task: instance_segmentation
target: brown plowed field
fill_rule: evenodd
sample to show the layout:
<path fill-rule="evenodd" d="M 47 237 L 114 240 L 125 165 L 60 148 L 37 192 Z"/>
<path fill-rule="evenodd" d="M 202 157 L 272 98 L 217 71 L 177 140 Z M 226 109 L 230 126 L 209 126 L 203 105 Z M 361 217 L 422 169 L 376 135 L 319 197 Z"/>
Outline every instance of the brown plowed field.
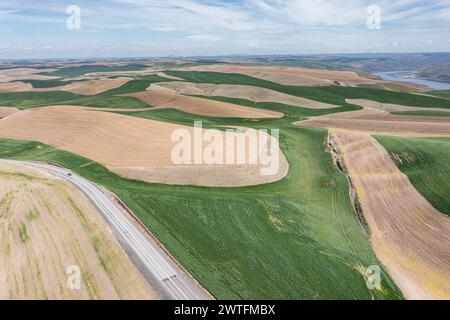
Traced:
<path fill-rule="evenodd" d="M 83 194 L 70 184 L 39 169 L 22 164 L 0 163 L 0 299 L 12 299 L 16 300 L 33 299 L 160 299 L 159 293 L 150 287 L 114 238 L 109 228 L 99 213 Z M 81 280 L 79 290 L 73 277 L 78 270 Z M 79 270 L 70 268 L 75 265 Z"/>
<path fill-rule="evenodd" d="M 11 92 L 15 92 L 32 91 L 37 92 L 60 91 L 66 91 L 78 94 L 87 95 L 94 95 L 113 89 L 117 88 L 123 85 L 129 81 L 129 78 L 118 78 L 114 79 L 103 79 L 84 81 L 77 82 L 73 82 L 63 86 L 44 88 L 35 88 L 29 83 L 20 82 L 0 83 L 0 91 Z"/>
<path fill-rule="evenodd" d="M 32 85 L 30 83 L 18 82 L 0 82 L 0 92 L 11 92 L 28 91 L 32 91 L 33 89 Z"/>
<path fill-rule="evenodd" d="M 79 154 L 104 165 L 110 169 L 126 177 L 139 179 L 150 182 L 159 182 L 171 184 L 188 184 L 214 186 L 233 186 L 263 184 L 279 180 L 287 174 L 288 164 L 282 152 L 280 152 L 280 166 L 277 174 L 268 176 L 259 174 L 260 170 L 259 164 L 252 164 L 248 162 L 244 165 L 235 166 L 231 165 L 174 165 L 171 154 L 172 150 L 178 143 L 171 140 L 173 131 L 181 128 L 185 129 L 194 137 L 193 128 L 168 123 L 105 112 L 95 111 L 72 106 L 54 106 L 42 108 L 32 109 L 23 111 L 12 117 L 0 121 L 0 137 L 14 139 L 39 141 L 73 153 Z M 235 139 L 240 133 L 230 133 L 230 139 Z M 209 145 L 204 142 L 204 149 Z"/>
<path fill-rule="evenodd" d="M 365 218 L 370 228 L 373 247 L 377 255 L 404 294 L 407 299 L 450 299 L 450 252 L 449 248 L 450 238 L 450 219 L 435 209 L 413 186 L 409 180 L 397 167 L 385 149 L 370 135 L 358 132 L 339 130 L 332 130 L 331 135 L 345 163 L 346 169 L 357 192 Z"/>
<path fill-rule="evenodd" d="M 55 91 L 57 90 L 73 92 L 73 93 L 85 95 L 94 95 L 113 89 L 120 87 L 130 80 L 127 78 L 117 78 L 115 79 L 104 79 L 85 81 L 77 82 L 73 82 L 67 85 L 59 87 L 48 88 L 42 89 L 35 89 L 35 91 Z"/>
<path fill-rule="evenodd" d="M 246 118 L 252 119 L 269 118 L 279 118 L 284 117 L 282 113 L 273 111 L 247 107 L 229 103 L 182 95 L 174 92 L 169 89 L 159 86 L 152 86 L 147 91 L 129 94 L 126 95 L 138 98 L 144 102 L 158 109 L 175 109 L 186 112 L 199 115 L 215 117 Z"/>
<path fill-rule="evenodd" d="M 367 109 L 356 111 L 339 113 L 312 118 L 308 120 L 295 123 L 295 125 L 325 128 L 331 128 L 355 130 L 371 133 L 379 133 L 394 135 L 416 135 L 431 136 L 450 135 L 450 117 L 441 116 L 411 116 L 395 115 L 382 111 Z"/>
<path fill-rule="evenodd" d="M 346 85 L 369 84 L 377 83 L 381 81 L 361 76 L 354 72 L 346 71 L 335 71 L 316 69 L 312 69 L 296 67 L 286 67 L 264 66 L 250 65 L 252 66 L 220 64 L 221 65 L 206 65 L 181 68 L 178 70 L 195 71 L 203 71 L 227 73 L 238 73 L 286 85 L 316 86 L 321 85 L 333 85 L 337 82 Z"/>
<path fill-rule="evenodd" d="M 219 96 L 250 100 L 256 102 L 275 102 L 299 107 L 317 109 L 323 109 L 336 108 L 340 106 L 320 102 L 308 99 L 290 95 L 269 89 L 259 87 L 242 85 L 228 85 L 224 84 L 220 85 L 182 82 L 168 82 L 166 83 L 158 83 L 158 86 L 172 90 L 180 94 L 190 95 Z"/>
<path fill-rule="evenodd" d="M 24 79 L 37 80 L 44 80 L 55 79 L 58 77 L 40 75 L 37 73 L 52 72 L 57 70 L 55 69 L 44 69 L 24 68 L 13 68 L 1 70 L 0 77 L 0 82 L 10 82 Z"/>
<path fill-rule="evenodd" d="M 0 119 L 6 118 L 7 117 L 19 111 L 17 108 L 7 107 L 0 107 Z"/>
<path fill-rule="evenodd" d="M 346 103 L 357 105 L 363 107 L 367 109 L 371 109 L 376 110 L 388 112 L 405 111 L 415 111 L 419 110 L 434 111 L 445 111 L 446 109 L 439 108 L 413 107 L 401 105 L 394 104 L 390 104 L 382 103 L 375 101 L 363 99 L 346 99 Z"/>

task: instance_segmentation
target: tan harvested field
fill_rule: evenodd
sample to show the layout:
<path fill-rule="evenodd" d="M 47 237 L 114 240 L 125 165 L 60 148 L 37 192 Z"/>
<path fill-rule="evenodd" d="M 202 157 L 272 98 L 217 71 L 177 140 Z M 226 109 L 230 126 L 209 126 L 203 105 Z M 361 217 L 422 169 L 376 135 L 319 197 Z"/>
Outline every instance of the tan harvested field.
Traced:
<path fill-rule="evenodd" d="M 0 91 L 11 92 L 15 92 L 32 91 L 37 92 L 60 91 L 66 91 L 78 94 L 87 95 L 94 95 L 113 89 L 117 88 L 123 85 L 128 82 L 131 78 L 118 78 L 114 79 L 103 79 L 74 82 L 63 86 L 44 88 L 34 88 L 31 84 L 22 82 L 0 83 Z"/>
<path fill-rule="evenodd" d="M 267 176 L 261 175 L 260 166 L 254 165 L 191 165 L 169 166 L 165 167 L 161 166 L 145 167 L 115 167 L 109 169 L 121 176 L 132 179 L 155 183 L 159 183 L 171 185 L 188 185 L 208 187 L 235 187 L 261 185 L 273 182 L 280 180 L 286 176 L 289 168 L 287 160 L 282 156 L 278 173 L 274 176 Z"/>
<path fill-rule="evenodd" d="M 1 119 L 5 118 L 19 111 L 17 108 L 7 107 L 0 107 L 0 119 Z"/>
<path fill-rule="evenodd" d="M 0 82 L 9 82 L 26 79 L 35 80 L 44 80 L 55 79 L 58 77 L 50 76 L 39 75 L 36 73 L 40 73 L 56 71 L 56 69 L 44 69 L 24 68 L 14 68 L 10 69 L 1 70 L 0 77 Z"/>
<path fill-rule="evenodd" d="M 335 71 L 316 69 L 312 69 L 296 67 L 281 67 L 269 66 L 247 65 L 232 65 L 220 64 L 218 65 L 205 65 L 180 68 L 177 70 L 196 71 L 205 71 L 227 73 L 238 73 L 286 85 L 316 86 L 333 85 L 337 82 L 344 85 L 373 84 L 381 81 L 364 77 L 354 72 L 346 71 Z"/>
<path fill-rule="evenodd" d="M 273 111 L 247 107 L 229 103 L 201 98 L 186 96 L 176 93 L 169 89 L 156 85 L 152 85 L 147 91 L 129 94 L 125 95 L 135 97 L 152 106 L 156 109 L 174 109 L 198 115 L 217 117 L 244 118 L 254 119 L 267 118 L 279 118 L 284 117 L 282 113 Z"/>
<path fill-rule="evenodd" d="M 62 86 L 57 87 L 43 88 L 33 89 L 33 91 L 66 91 L 78 94 L 87 95 L 94 95 L 113 89 L 117 88 L 123 85 L 130 80 L 126 78 L 117 78 L 115 79 L 103 79 L 75 82 Z"/>
<path fill-rule="evenodd" d="M 95 111 L 72 106 L 55 106 L 50 107 L 25 110 L 13 117 L 4 119 L 0 124 L 0 137 L 23 140 L 35 140 L 81 155 L 107 166 L 109 169 L 126 177 L 140 179 L 145 181 L 172 184 L 184 184 L 214 186 L 230 186 L 255 185 L 276 181 L 284 177 L 288 171 L 287 161 L 280 150 L 280 164 L 278 172 L 273 175 L 260 175 L 261 163 L 253 164 L 248 161 L 241 165 L 174 165 L 171 154 L 172 150 L 179 142 L 171 141 L 172 134 L 178 129 L 186 129 L 193 138 L 193 128 L 162 122 L 105 112 Z M 229 132 L 228 137 L 234 139 L 243 134 Z M 204 150 L 208 147 L 208 143 L 204 143 Z"/>
<path fill-rule="evenodd" d="M 379 82 L 375 84 L 363 85 L 368 87 L 381 89 L 393 91 L 407 92 L 412 93 L 417 93 L 429 91 L 430 89 L 429 87 L 416 84 L 412 83 L 396 82 L 386 82 L 385 80 L 381 80 L 381 77 Z"/>
<path fill-rule="evenodd" d="M 42 89 L 36 89 L 33 91 L 54 91 L 56 90 L 73 92 L 73 93 L 85 95 L 94 95 L 113 89 L 120 87 L 129 81 L 129 78 L 117 78 L 115 79 L 104 79 L 85 81 L 77 82 L 73 82 L 67 85 L 59 87 L 55 87 Z"/>
<path fill-rule="evenodd" d="M 0 163 L 0 248 L 0 299 L 118 299 L 160 299 L 159 293 L 150 287 L 122 249 L 98 211 L 74 186 L 39 169 L 23 164 Z M 77 271 L 73 266 L 79 267 L 81 278 L 80 289 L 72 287 L 77 284 L 73 277 Z"/>
<path fill-rule="evenodd" d="M 132 79 L 132 76 L 139 75 L 146 75 L 155 74 L 156 70 L 151 67 L 144 69 L 140 70 L 128 71 L 111 71 L 99 72 L 87 73 L 80 76 L 72 77 L 68 77 L 60 80 L 63 81 L 67 81 L 90 80 L 95 80 L 100 78 L 107 79 L 115 79 L 113 77 L 119 76 L 123 79 Z"/>
<path fill-rule="evenodd" d="M 439 108 L 415 107 L 406 106 L 402 105 L 381 103 L 376 101 L 361 99 L 346 99 L 346 103 L 357 105 L 367 109 L 371 109 L 376 110 L 388 112 L 407 111 L 415 111 L 419 110 L 434 111 L 445 111 L 446 109 Z"/>
<path fill-rule="evenodd" d="M 0 82 L 0 92 L 11 92 L 28 91 L 32 91 L 33 89 L 32 85 L 30 83 L 18 82 Z"/>
<path fill-rule="evenodd" d="M 187 95 L 219 96 L 250 100 L 256 102 L 275 102 L 299 107 L 317 109 L 323 109 L 336 108 L 340 106 L 320 102 L 286 94 L 276 91 L 259 87 L 242 85 L 228 85 L 224 84 L 220 85 L 214 84 L 204 84 L 184 82 L 169 82 L 165 83 L 158 83 L 158 86 L 170 89 L 177 93 Z"/>
<path fill-rule="evenodd" d="M 87 73 L 82 76 L 77 78 L 78 79 L 94 78 L 98 77 L 102 77 L 123 76 L 144 75 L 154 74 L 154 73 L 162 71 L 163 70 L 157 69 L 154 67 L 150 66 L 147 68 L 138 70 L 122 71 L 109 71 L 97 72 Z"/>
<path fill-rule="evenodd" d="M 347 172 L 357 192 L 362 209 L 371 231 L 372 244 L 377 255 L 404 294 L 407 299 L 450 299 L 450 252 L 449 248 L 450 238 L 450 219 L 435 209 L 413 186 L 407 177 L 399 170 L 386 151 L 374 138 L 367 134 L 343 130 L 332 130 L 330 134 L 344 161 Z"/>
<path fill-rule="evenodd" d="M 156 74 L 161 77 L 173 80 L 177 80 L 182 81 L 184 80 L 178 77 L 167 75 L 166 73 L 162 72 L 157 72 Z"/>
<path fill-rule="evenodd" d="M 312 118 L 308 120 L 295 123 L 296 125 L 303 126 L 326 128 L 348 129 L 371 133 L 398 135 L 410 135 L 433 136 L 450 135 L 450 121 L 449 117 L 441 116 L 417 116 L 395 115 L 382 111 L 371 109 L 363 109 L 363 110 L 333 114 Z"/>

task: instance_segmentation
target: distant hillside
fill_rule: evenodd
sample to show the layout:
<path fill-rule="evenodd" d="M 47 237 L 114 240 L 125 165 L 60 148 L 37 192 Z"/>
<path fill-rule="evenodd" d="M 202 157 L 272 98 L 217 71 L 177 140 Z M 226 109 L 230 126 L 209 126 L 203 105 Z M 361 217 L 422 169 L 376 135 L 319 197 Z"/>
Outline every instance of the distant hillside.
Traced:
<path fill-rule="evenodd" d="M 294 66 L 334 70 L 346 70 L 357 71 L 367 73 L 399 71 L 419 71 L 423 69 L 450 63 L 450 53 L 378 53 L 376 54 L 346 54 L 324 55 L 294 55 L 262 56 L 247 57 L 247 60 L 258 63 L 285 66 Z"/>
<path fill-rule="evenodd" d="M 424 69 L 418 74 L 418 77 L 423 78 L 429 80 L 444 82 L 450 83 L 450 63 L 444 63 L 446 64 L 442 64 Z"/>

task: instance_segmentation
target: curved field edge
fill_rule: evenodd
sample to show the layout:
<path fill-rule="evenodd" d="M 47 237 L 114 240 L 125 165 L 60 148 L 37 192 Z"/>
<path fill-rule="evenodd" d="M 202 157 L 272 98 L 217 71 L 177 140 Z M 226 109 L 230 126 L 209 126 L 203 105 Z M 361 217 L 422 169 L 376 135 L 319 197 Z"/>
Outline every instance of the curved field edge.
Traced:
<path fill-rule="evenodd" d="M 414 186 L 436 209 L 445 214 L 450 216 L 450 165 L 449 161 L 450 157 L 450 138 L 414 138 L 381 136 L 374 137 L 385 147 L 401 171 L 406 174 Z"/>
<path fill-rule="evenodd" d="M 234 84 L 255 86 L 273 90 L 288 94 L 322 102 L 344 106 L 352 106 L 344 101 L 347 99 L 365 99 L 372 100 L 383 103 L 406 105 L 413 107 L 424 107 L 450 109 L 450 100 L 443 97 L 416 94 L 372 88 L 362 87 L 330 86 L 307 87 L 290 85 L 282 85 L 277 83 L 240 74 L 212 72 L 194 71 L 179 71 L 171 70 L 165 72 L 166 74 L 184 79 L 189 82 L 200 83 L 225 84 Z"/>
<path fill-rule="evenodd" d="M 434 91 L 428 92 L 429 95 L 436 96 L 441 98 L 450 99 L 450 90 L 443 90 L 439 91 Z"/>
<path fill-rule="evenodd" d="M 0 298 L 8 300 L 34 300 L 135 299 L 148 299 L 161 298 L 157 292 L 148 286 L 144 278 L 132 263 L 109 230 L 105 221 L 99 214 L 96 207 L 85 198 L 82 193 L 68 182 L 47 174 L 37 168 L 21 163 L 0 162 L 0 223 L 1 233 L 0 268 L 2 275 L 0 282 Z M 66 283 L 66 268 L 71 265 L 78 265 L 82 271 L 83 281 L 79 290 L 72 290 Z"/>
<path fill-rule="evenodd" d="M 132 109 L 149 108 L 147 104 L 134 97 L 121 96 L 124 94 L 143 91 L 153 83 L 171 81 L 153 74 L 146 77 L 142 76 L 136 79 L 131 80 L 120 87 L 113 89 L 94 95 L 83 95 L 70 92 L 60 91 L 36 92 L 29 91 L 21 92 L 0 92 L 0 101 L 2 101 L 2 106 L 12 106 L 21 109 L 25 109 L 55 105 L 73 105 L 90 107 L 105 108 L 111 109 L 112 108 Z M 39 87 L 47 87 L 54 83 L 54 80 L 39 80 Z"/>
<path fill-rule="evenodd" d="M 427 116 L 450 116 L 450 112 L 441 111 L 437 111 L 419 110 L 415 110 L 411 111 L 401 111 L 391 112 L 391 114 L 398 115 L 408 115 Z"/>
<path fill-rule="evenodd" d="M 24 79 L 20 79 L 22 80 L 17 80 L 12 82 L 20 82 L 27 83 L 31 84 L 33 88 L 47 88 L 64 86 L 70 84 L 78 82 L 88 81 L 87 80 L 72 80 L 64 81 L 56 79 L 50 80 L 41 80 L 29 79 L 31 80 Z"/>
<path fill-rule="evenodd" d="M 346 103 L 345 99 L 366 99 L 386 103 L 404 105 L 415 107 L 424 107 L 450 109 L 450 100 L 443 97 L 415 94 L 362 87 L 327 86 L 323 87 L 308 87 L 283 85 L 268 81 L 240 74 L 229 74 L 212 72 L 182 71 L 169 70 L 164 73 L 184 79 L 189 82 L 199 83 L 222 84 L 249 85 L 273 90 L 287 94 L 331 104 L 343 106 L 333 110 L 303 110 L 304 113 L 310 113 L 310 116 L 361 109 L 360 107 Z M 144 91 L 153 83 L 175 81 L 152 74 L 131 76 L 132 80 L 120 87 L 96 95 L 88 96 L 59 91 L 47 92 L 0 92 L 0 98 L 3 106 L 11 106 L 23 109 L 53 105 L 74 105 L 104 108 L 138 109 L 150 106 L 136 98 L 122 95 Z M 253 103 L 247 100 L 218 97 L 212 97 L 212 99 L 277 111 L 281 111 L 286 108 L 296 108 L 278 103 Z M 55 80 L 41 80 L 39 86 L 48 86 Z M 110 78 L 120 77 L 119 74 Z"/>
<path fill-rule="evenodd" d="M 203 120 L 206 128 L 222 128 L 226 126 L 239 126 L 281 129 L 281 146 L 292 168 L 287 177 L 280 182 L 255 187 L 220 189 L 157 185 L 123 179 L 90 160 L 37 143 L 6 140 L 0 141 L 0 157 L 42 160 L 56 162 L 113 191 L 127 204 L 181 263 L 215 296 L 222 299 L 247 298 L 252 299 L 398 299 L 403 297 L 387 274 L 383 271 L 383 288 L 379 291 L 368 291 L 363 274 L 368 265 L 379 264 L 370 246 L 368 236 L 360 225 L 350 203 L 348 183 L 344 175 L 338 171 L 326 149 L 326 131 L 319 129 L 295 128 L 289 124 L 306 117 L 360 108 L 345 103 L 345 97 L 312 88 L 295 87 L 298 95 L 320 101 L 341 104 L 342 108 L 318 111 L 271 103 L 253 105 L 254 107 L 283 110 L 287 116 L 276 120 L 224 119 L 201 117 L 171 109 L 125 113 L 133 116 L 189 125 L 195 120 Z M 78 103 L 90 106 L 106 106 L 115 101 L 120 108 L 118 94 L 140 91 L 151 83 L 162 80 L 153 76 L 138 77 L 121 87 L 98 95 L 77 100 Z M 253 103 L 245 100 L 233 100 L 236 104 L 247 105 Z M 220 101 L 224 97 L 214 97 Z"/>
<path fill-rule="evenodd" d="M 64 77 L 78 77 L 84 75 L 88 73 L 111 72 L 135 71 L 142 70 L 148 67 L 147 65 L 135 63 L 136 64 L 130 64 L 119 66 L 90 65 L 74 66 L 58 68 L 58 69 L 52 72 L 46 72 L 38 73 L 41 75 L 55 76 Z"/>
<path fill-rule="evenodd" d="M 127 108 L 132 109 L 147 108 L 148 105 L 135 98 L 130 97 L 114 96 L 101 94 L 90 96 L 81 95 L 69 92 L 60 91 L 34 92 L 27 91 L 23 92 L 0 92 L 0 100 L 3 106 L 15 107 L 21 110 L 52 105 L 72 105 L 103 108 Z"/>
<path fill-rule="evenodd" d="M 347 179 L 334 166 L 325 144 L 327 134 L 325 130 L 298 128 L 290 128 L 281 131 L 281 145 L 290 163 L 295 163 L 287 177 L 280 182 L 255 187 L 235 188 L 204 188 L 157 185 L 124 179 L 110 172 L 100 165 L 82 157 L 35 142 L 0 140 L 0 158 L 43 160 L 58 163 L 115 192 L 194 277 L 219 299 L 229 299 L 400 299 L 402 295 L 388 275 L 383 271 L 382 290 L 368 291 L 363 273 L 369 265 L 379 264 L 370 246 L 367 234 L 359 224 L 350 204 Z"/>

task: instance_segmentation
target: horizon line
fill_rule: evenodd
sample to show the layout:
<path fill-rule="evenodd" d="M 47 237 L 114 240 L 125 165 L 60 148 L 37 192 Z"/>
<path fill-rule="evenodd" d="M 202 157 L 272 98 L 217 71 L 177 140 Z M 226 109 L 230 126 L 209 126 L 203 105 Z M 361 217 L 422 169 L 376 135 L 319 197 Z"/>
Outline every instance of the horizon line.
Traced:
<path fill-rule="evenodd" d="M 397 55 L 416 54 L 450 54 L 450 51 L 415 51 L 407 52 L 386 51 L 382 52 L 360 52 L 338 53 L 307 53 L 285 54 L 237 54 L 215 55 L 189 55 L 185 56 L 181 55 L 155 56 L 113 56 L 109 57 L 105 56 L 101 57 L 68 57 L 46 58 L 8 58 L 6 59 L 0 58 L 0 62 L 9 61 L 45 61 L 68 60 L 105 60 L 110 59 L 114 60 L 125 59 L 134 59 L 138 60 L 151 59 L 186 59 L 219 58 L 249 57 L 273 57 L 288 56 L 292 57 L 307 56 L 325 56 L 348 55 L 379 55 L 388 54 L 392 55 L 399 54 Z"/>

